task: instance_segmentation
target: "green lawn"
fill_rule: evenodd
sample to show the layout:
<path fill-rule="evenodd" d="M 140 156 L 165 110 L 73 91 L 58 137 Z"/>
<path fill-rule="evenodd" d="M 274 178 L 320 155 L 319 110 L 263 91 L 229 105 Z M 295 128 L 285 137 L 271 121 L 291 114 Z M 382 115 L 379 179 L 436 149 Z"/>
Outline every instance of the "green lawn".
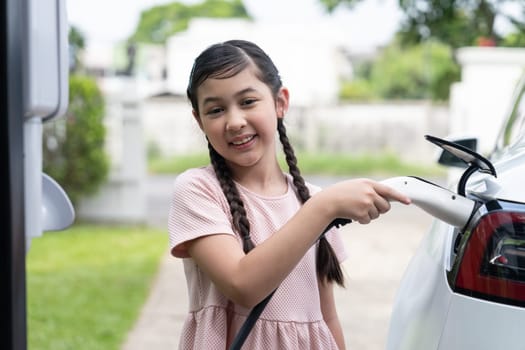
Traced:
<path fill-rule="evenodd" d="M 297 155 L 299 168 L 304 175 L 326 175 L 347 176 L 351 177 L 356 176 L 396 176 L 403 175 L 426 176 L 440 176 L 445 174 L 444 168 L 437 165 L 424 165 L 405 162 L 395 155 L 390 153 L 376 154 L 347 155 L 341 154 L 319 154 L 299 153 Z M 205 165 L 210 163 L 208 154 L 194 154 L 182 155 L 174 157 L 154 158 L 149 160 L 148 166 L 151 173 L 160 174 L 177 174 L 189 168 Z M 288 169 L 282 156 L 279 161 L 283 169 Z"/>
<path fill-rule="evenodd" d="M 75 225 L 66 231 L 45 233 L 42 237 L 33 239 L 27 258 L 27 288 L 28 342 L 30 350 L 60 350 L 64 349 L 77 350 L 118 350 L 135 321 L 145 300 L 163 254 L 167 249 L 167 235 L 159 230 L 140 227 L 117 227 L 86 225 Z"/>

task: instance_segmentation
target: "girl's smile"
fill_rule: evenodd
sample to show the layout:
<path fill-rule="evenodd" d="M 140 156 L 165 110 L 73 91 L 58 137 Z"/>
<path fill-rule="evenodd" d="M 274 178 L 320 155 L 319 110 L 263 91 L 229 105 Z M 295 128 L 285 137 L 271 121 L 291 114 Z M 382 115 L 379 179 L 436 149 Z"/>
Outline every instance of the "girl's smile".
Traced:
<path fill-rule="evenodd" d="M 243 136 L 235 137 L 230 143 L 233 147 L 239 150 L 243 150 L 248 148 L 255 143 L 255 140 L 257 135 L 245 135 L 247 136 Z"/>

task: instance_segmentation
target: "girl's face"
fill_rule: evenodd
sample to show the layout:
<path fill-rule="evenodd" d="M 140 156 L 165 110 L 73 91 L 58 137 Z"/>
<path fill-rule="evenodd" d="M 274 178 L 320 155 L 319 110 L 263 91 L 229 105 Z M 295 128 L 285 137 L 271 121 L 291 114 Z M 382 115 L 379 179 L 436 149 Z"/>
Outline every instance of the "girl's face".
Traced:
<path fill-rule="evenodd" d="M 197 97 L 199 113 L 193 112 L 195 118 L 211 144 L 218 153 L 225 158 L 234 171 L 240 167 L 251 167 L 256 165 L 269 166 L 275 164 L 275 137 L 277 126 L 277 118 L 282 118 L 288 107 L 289 96 L 287 89 L 281 88 L 275 100 L 269 87 L 257 78 L 254 67 L 250 66 L 230 78 L 221 79 L 211 78 L 204 81 L 197 89 Z"/>

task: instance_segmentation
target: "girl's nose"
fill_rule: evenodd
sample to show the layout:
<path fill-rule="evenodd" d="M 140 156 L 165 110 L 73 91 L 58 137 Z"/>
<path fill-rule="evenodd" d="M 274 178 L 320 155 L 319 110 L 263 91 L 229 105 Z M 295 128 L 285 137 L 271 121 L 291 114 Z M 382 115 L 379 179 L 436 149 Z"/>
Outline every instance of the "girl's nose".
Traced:
<path fill-rule="evenodd" d="M 245 117 L 244 111 L 237 109 L 236 110 L 232 110 L 228 115 L 226 127 L 227 132 L 228 131 L 237 131 L 243 128 L 247 123 Z"/>

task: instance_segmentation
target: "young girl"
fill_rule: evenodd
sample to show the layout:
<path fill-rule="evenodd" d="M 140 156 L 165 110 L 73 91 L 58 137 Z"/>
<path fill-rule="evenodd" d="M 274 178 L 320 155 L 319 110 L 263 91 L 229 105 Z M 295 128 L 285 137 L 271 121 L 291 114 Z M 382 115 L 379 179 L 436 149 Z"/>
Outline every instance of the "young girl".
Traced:
<path fill-rule="evenodd" d="M 333 283 L 344 284 L 339 264 L 345 257 L 344 247 L 335 227 L 319 239 L 322 232 L 336 218 L 350 219 L 365 224 L 391 209 L 389 201 L 395 200 L 408 204 L 410 199 L 388 187 L 367 179 L 351 180 L 338 183 L 323 190 L 305 183 L 299 172 L 293 150 L 286 135 L 283 119 L 289 106 L 289 91 L 282 85 L 278 71 L 269 57 L 256 45 L 248 41 L 235 40 L 210 46 L 196 58 L 191 74 L 187 94 L 193 109 L 193 116 L 208 140 L 211 165 L 186 171 L 176 178 L 169 216 L 170 249 L 174 256 L 183 258 L 189 295 L 189 310 L 180 341 L 180 349 L 227 349 L 252 308 L 276 290 L 245 342 L 243 349 L 344 349 L 345 345 L 334 302 Z M 276 129 L 280 138 L 289 168 L 289 175 L 280 170 L 276 154 Z"/>

